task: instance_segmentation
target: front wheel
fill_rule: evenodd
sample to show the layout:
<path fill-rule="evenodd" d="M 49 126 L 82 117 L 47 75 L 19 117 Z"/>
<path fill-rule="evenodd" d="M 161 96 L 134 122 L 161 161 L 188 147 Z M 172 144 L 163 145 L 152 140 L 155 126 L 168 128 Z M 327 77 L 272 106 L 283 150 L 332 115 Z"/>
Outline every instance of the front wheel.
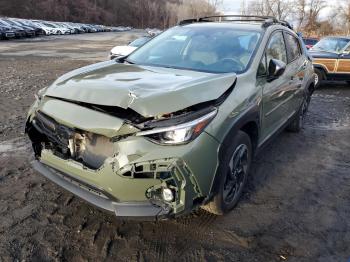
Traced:
<path fill-rule="evenodd" d="M 209 212 L 218 215 L 222 215 L 232 210 L 238 202 L 241 196 L 248 177 L 249 172 L 252 160 L 252 145 L 250 137 L 245 132 L 239 131 L 233 139 L 226 144 L 224 144 L 223 153 L 221 157 L 218 173 L 220 180 L 217 194 L 214 196 L 213 200 L 202 208 Z"/>

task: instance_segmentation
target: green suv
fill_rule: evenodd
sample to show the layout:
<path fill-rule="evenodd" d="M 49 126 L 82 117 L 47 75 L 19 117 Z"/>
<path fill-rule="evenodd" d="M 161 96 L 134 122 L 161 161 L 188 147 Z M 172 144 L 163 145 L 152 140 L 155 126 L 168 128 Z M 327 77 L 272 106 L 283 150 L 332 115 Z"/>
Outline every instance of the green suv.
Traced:
<path fill-rule="evenodd" d="M 162 219 L 176 217 L 199 207 L 219 215 L 224 214 L 234 208 L 242 193 L 254 155 L 277 133 L 285 128 L 296 132 L 300 130 L 314 87 L 314 72 L 312 63 L 304 51 L 301 41 L 288 24 L 269 17 L 216 16 L 184 21 L 156 37 L 129 56 L 88 66 L 71 72 L 59 78 L 49 87 L 39 91 L 29 113 L 26 125 L 26 132 L 31 140 L 36 158 L 33 164 L 34 169 L 57 184 L 98 207 L 110 211 L 123 218 Z"/>

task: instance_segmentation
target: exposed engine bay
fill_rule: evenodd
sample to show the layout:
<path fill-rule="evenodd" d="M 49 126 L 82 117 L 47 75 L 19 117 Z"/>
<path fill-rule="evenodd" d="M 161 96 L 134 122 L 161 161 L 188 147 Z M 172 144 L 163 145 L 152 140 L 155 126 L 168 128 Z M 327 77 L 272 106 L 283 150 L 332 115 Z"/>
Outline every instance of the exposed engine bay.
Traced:
<path fill-rule="evenodd" d="M 40 112 L 38 112 L 32 122 L 32 125 L 27 124 L 27 131 L 32 141 L 36 157 L 40 157 L 41 151 L 43 149 L 50 149 L 58 156 L 64 159 L 69 159 L 69 158 L 82 163 L 89 168 L 96 169 L 100 168 L 104 162 L 108 157 L 112 157 L 115 153 L 113 144 L 109 138 L 99 135 L 87 132 L 72 129 L 59 124 L 55 120 Z"/>

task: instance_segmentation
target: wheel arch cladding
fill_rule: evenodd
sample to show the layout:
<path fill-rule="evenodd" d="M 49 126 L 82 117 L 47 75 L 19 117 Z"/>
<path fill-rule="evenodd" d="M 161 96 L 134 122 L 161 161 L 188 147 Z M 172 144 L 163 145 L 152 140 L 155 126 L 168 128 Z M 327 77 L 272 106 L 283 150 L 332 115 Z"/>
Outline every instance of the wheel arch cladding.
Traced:
<path fill-rule="evenodd" d="M 213 181 L 209 196 L 209 200 L 215 195 L 219 188 L 220 176 L 219 171 L 221 166 L 220 160 L 225 153 L 225 145 L 229 144 L 238 132 L 241 131 L 247 133 L 251 140 L 253 148 L 253 155 L 257 151 L 257 147 L 259 142 L 260 128 L 260 108 L 258 104 L 255 104 L 248 110 L 234 121 L 229 131 L 225 136 L 225 138 L 219 149 L 219 163 Z"/>

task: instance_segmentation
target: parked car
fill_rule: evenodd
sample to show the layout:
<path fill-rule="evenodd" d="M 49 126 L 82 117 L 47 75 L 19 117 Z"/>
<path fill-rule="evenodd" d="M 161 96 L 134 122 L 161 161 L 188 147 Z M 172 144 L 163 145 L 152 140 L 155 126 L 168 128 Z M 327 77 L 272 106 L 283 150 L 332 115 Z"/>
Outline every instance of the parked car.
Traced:
<path fill-rule="evenodd" d="M 66 29 L 68 29 L 70 34 L 75 34 L 80 33 L 78 29 L 66 23 L 60 22 L 55 22 L 54 24 L 58 27 L 62 27 Z"/>
<path fill-rule="evenodd" d="M 73 23 L 71 23 L 65 22 L 67 23 L 63 23 L 61 24 L 65 25 L 75 31 L 73 32 L 75 33 L 79 33 L 77 34 L 81 33 L 84 33 L 85 31 L 81 28 L 82 27 Z"/>
<path fill-rule="evenodd" d="M 45 34 L 44 30 L 43 30 L 37 26 L 33 25 L 27 24 L 22 20 L 16 19 L 11 19 L 10 21 L 18 26 L 20 26 L 25 27 L 29 29 L 34 30 L 36 36 L 37 35 L 43 35 Z"/>
<path fill-rule="evenodd" d="M 39 92 L 36 100 L 30 110 L 26 125 L 26 132 L 31 140 L 36 159 L 32 166 L 40 173 L 59 185 L 98 207 L 114 212 L 119 217 L 149 217 L 157 219 L 179 216 L 201 206 L 214 214 L 225 214 L 235 207 L 243 191 L 254 155 L 281 130 L 300 131 L 314 87 L 314 73 L 312 64 L 301 47 L 301 41 L 288 24 L 268 17 L 244 17 L 244 21 L 237 22 L 237 16 L 233 16 L 232 22 L 226 16 L 188 20 L 156 37 L 126 57 L 96 64 L 73 71 L 55 81 L 51 86 Z"/>
<path fill-rule="evenodd" d="M 315 38 L 303 38 L 304 43 L 306 47 L 308 50 L 312 48 L 319 40 Z"/>
<path fill-rule="evenodd" d="M 45 33 L 45 35 L 54 35 L 58 34 L 57 31 L 57 29 L 52 26 L 45 25 L 45 24 L 39 21 L 32 21 L 32 23 L 36 26 L 37 26 L 42 29 Z"/>
<path fill-rule="evenodd" d="M 0 24 L 0 39 L 4 40 L 4 39 L 6 40 L 11 39 L 16 37 L 15 32 L 8 29 L 4 27 L 3 28 Z"/>
<path fill-rule="evenodd" d="M 16 23 L 8 19 L 4 18 L 0 19 L 1 22 L 6 25 L 13 29 L 16 29 L 22 31 L 22 29 L 25 33 L 26 38 L 27 37 L 31 37 L 35 36 L 35 31 L 34 29 L 27 26 L 19 25 Z"/>
<path fill-rule="evenodd" d="M 72 32 L 72 30 L 66 27 L 61 25 L 58 23 L 53 22 L 49 22 L 45 21 L 46 22 L 41 22 L 45 25 L 50 27 L 51 26 L 56 29 L 56 34 L 61 35 L 71 34 Z"/>
<path fill-rule="evenodd" d="M 109 27 L 110 31 L 115 32 L 123 32 L 132 30 L 132 27 L 118 26 L 116 27 Z"/>
<path fill-rule="evenodd" d="M 96 33 L 97 31 L 98 30 L 91 25 L 85 24 L 83 24 L 83 28 L 84 27 L 86 32 L 89 33 Z"/>
<path fill-rule="evenodd" d="M 318 85 L 325 80 L 342 81 L 346 81 L 350 84 L 350 37 L 327 37 L 320 40 L 314 47 L 310 49 L 310 54 L 313 58 L 313 62 L 315 70 L 316 76 L 316 81 Z"/>
<path fill-rule="evenodd" d="M 25 30 L 22 29 L 18 27 L 14 26 L 12 26 L 6 23 L 0 19 L 0 26 L 6 29 L 7 30 L 13 31 L 15 33 L 15 37 L 18 38 L 26 37 L 26 33 Z"/>
<path fill-rule="evenodd" d="M 150 36 L 144 36 L 133 41 L 126 46 L 117 46 L 112 49 L 110 53 L 110 59 L 114 59 L 121 56 L 125 56 L 128 55 L 141 46 L 148 42 L 152 37 Z"/>

